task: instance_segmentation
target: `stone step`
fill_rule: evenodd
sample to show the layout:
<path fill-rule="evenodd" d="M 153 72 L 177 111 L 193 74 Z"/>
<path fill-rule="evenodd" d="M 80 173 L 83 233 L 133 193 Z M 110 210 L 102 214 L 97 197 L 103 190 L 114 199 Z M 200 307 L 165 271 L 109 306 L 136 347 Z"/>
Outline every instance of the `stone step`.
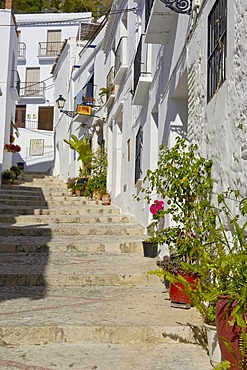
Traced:
<path fill-rule="evenodd" d="M 65 207 L 47 208 L 35 208 L 32 206 L 17 206 L 13 207 L 11 206 L 7 208 L 6 207 L 0 208 L 0 214 L 3 215 L 53 215 L 51 216 L 58 215 L 84 215 L 88 214 L 95 215 L 119 215 L 120 213 L 119 209 L 115 207 L 111 206 L 105 206 L 95 205 L 87 205 L 78 207 L 78 205 L 71 205 L 70 207 L 64 206 Z"/>
<path fill-rule="evenodd" d="M 96 204 L 100 205 L 103 203 L 100 201 L 85 200 L 85 198 L 81 197 L 66 197 L 47 199 L 44 196 L 42 200 L 41 200 L 30 197 L 28 201 L 24 199 L 14 199 L 10 201 L 6 198 L 1 200 L 0 202 L 2 207 L 11 203 L 11 206 L 25 206 L 28 202 L 28 206 L 33 206 L 36 208 L 43 207 L 47 206 L 45 207 L 66 206 L 76 205 L 81 206 L 85 205 Z"/>
<path fill-rule="evenodd" d="M 33 191 L 35 192 L 29 190 L 25 191 L 25 190 L 20 191 L 18 190 L 12 190 L 0 189 L 0 198 L 3 199 L 7 197 L 9 199 L 21 198 L 21 199 L 25 196 L 31 197 L 29 196 L 35 197 L 39 197 L 37 196 L 43 197 L 47 197 L 51 196 L 55 197 L 62 196 L 69 196 L 69 194 L 66 188 L 64 191 L 60 190 L 55 192 L 56 191 L 47 191 L 43 192 L 41 188 L 40 191 Z"/>
<path fill-rule="evenodd" d="M 46 192 L 58 192 L 62 190 L 63 191 L 67 191 L 67 187 L 65 186 L 57 186 L 59 187 L 49 186 L 48 190 L 47 188 L 46 188 L 31 186 L 27 185 L 23 186 L 19 185 L 2 185 L 0 190 L 3 192 L 7 193 L 8 192 L 14 192 L 15 194 L 19 193 L 28 194 L 32 193 L 33 194 L 40 193 L 38 194 L 43 194 Z"/>
<path fill-rule="evenodd" d="M 135 221 L 135 218 L 128 215 L 99 215 L 101 214 L 93 215 L 63 215 L 61 214 L 56 216 L 44 215 L 0 215 L 0 223 L 8 223 L 17 225 L 40 224 L 62 224 L 60 223 L 92 224 L 111 223 L 126 224 L 131 223 Z"/>
<path fill-rule="evenodd" d="M 93 238 L 90 236 L 76 237 L 70 237 L 62 236 L 61 238 L 57 237 L 49 238 L 51 237 L 21 236 L 10 236 L 0 237 L 0 253 L 7 253 L 26 252 L 24 253 L 37 252 L 61 253 L 70 252 L 78 252 L 103 253 L 103 252 L 116 254 L 123 253 L 137 253 L 143 255 L 142 236 L 113 236 L 115 237 L 105 235 L 95 236 Z"/>
<path fill-rule="evenodd" d="M 89 235 L 113 235 L 111 236 L 128 235 L 137 236 L 143 235 L 144 229 L 137 223 L 116 224 L 112 223 L 99 223 L 83 224 L 59 224 L 45 225 L 41 224 L 31 225 L 12 225 L 1 223 L 0 226 L 0 236 L 19 236 L 23 235 L 36 236 L 44 236 L 49 237 L 61 235 L 74 236 L 82 235 L 80 236 Z"/>
<path fill-rule="evenodd" d="M 79 370 L 90 370 L 94 369 L 103 370 L 178 370 L 212 370 L 205 348 L 194 344 L 174 342 L 169 341 L 161 343 L 121 344 L 107 343 L 87 344 L 83 343 L 77 344 L 60 343 L 35 346 L 28 345 L 22 346 L 6 346 L 0 347 L 0 365 L 2 370 L 18 369 L 29 370 L 33 369 L 40 370 L 51 370 L 55 369 L 64 370 L 72 369 Z"/>
<path fill-rule="evenodd" d="M 181 310 L 171 308 L 167 293 L 163 289 L 161 284 L 151 284 L 130 287 L 124 286 L 100 286 L 59 288 L 55 289 L 26 287 L 0 288 L 1 299 L 0 332 L 0 342 L 6 345 L 38 345 L 48 343 L 120 343 L 124 344 L 147 343 L 163 343 L 172 339 L 195 342 L 196 333 L 202 332 L 202 321 L 195 309 Z"/>
<path fill-rule="evenodd" d="M 49 253 L 49 251 L 37 253 L 1 253 L 0 286 L 42 286 L 46 287 L 87 286 L 99 286 L 136 285 L 144 283 L 148 283 L 157 282 L 156 276 L 148 274 L 148 270 L 155 267 L 155 261 L 136 254 L 133 259 L 131 255 L 125 254 L 118 255 L 116 254 L 108 254 L 107 260 L 105 254 L 72 252 L 63 254 L 59 253 Z"/>

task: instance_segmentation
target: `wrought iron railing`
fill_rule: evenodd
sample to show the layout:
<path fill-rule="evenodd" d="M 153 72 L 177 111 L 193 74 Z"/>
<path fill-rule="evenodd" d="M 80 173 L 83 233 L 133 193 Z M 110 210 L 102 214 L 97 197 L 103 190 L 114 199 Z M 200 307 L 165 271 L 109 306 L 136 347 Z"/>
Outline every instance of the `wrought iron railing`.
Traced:
<path fill-rule="evenodd" d="M 127 36 L 123 36 L 120 40 L 117 47 L 115 54 L 115 73 L 116 75 L 121 66 L 127 64 Z"/>
<path fill-rule="evenodd" d="M 134 61 L 134 75 L 133 88 L 133 92 L 135 93 L 138 83 L 139 80 L 141 76 L 146 76 L 151 75 L 151 73 L 147 71 L 147 60 L 144 59 L 148 56 L 146 56 L 143 59 L 144 40 L 144 34 L 142 34 L 138 45 L 137 50 Z"/>
<path fill-rule="evenodd" d="M 20 96 L 23 97 L 43 97 L 45 94 L 45 84 L 42 80 L 42 82 L 22 82 L 20 85 Z"/>
<path fill-rule="evenodd" d="M 147 28 L 148 23 L 150 16 L 151 12 L 154 1 L 155 0 L 146 0 L 145 7 L 145 31 Z"/>
<path fill-rule="evenodd" d="M 38 55 L 39 57 L 54 56 L 54 57 L 57 56 L 61 49 L 61 47 L 63 43 L 61 42 L 39 42 L 38 47 Z"/>
<path fill-rule="evenodd" d="M 106 78 L 106 82 L 107 94 L 107 100 L 110 96 L 111 95 L 115 93 L 115 89 L 114 80 L 115 74 L 114 69 L 115 71 L 114 65 L 110 70 Z"/>
<path fill-rule="evenodd" d="M 26 59 L 26 44 L 23 42 L 19 42 L 18 45 L 18 58 Z"/>
<path fill-rule="evenodd" d="M 20 85 L 21 83 L 18 71 L 16 70 L 12 70 L 11 73 L 12 71 L 11 80 L 11 86 L 9 87 L 14 88 L 17 90 L 19 96 L 20 94 Z"/>

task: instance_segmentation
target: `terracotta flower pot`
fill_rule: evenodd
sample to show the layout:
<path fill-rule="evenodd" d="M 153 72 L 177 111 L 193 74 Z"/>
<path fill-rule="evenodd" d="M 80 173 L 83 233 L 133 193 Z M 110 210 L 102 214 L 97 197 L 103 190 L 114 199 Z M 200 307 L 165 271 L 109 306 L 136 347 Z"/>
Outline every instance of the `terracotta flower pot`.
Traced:
<path fill-rule="evenodd" d="M 188 309 L 189 308 L 191 304 L 191 300 L 188 296 L 186 292 L 185 284 L 178 282 L 175 283 L 170 283 L 169 296 L 170 294 L 170 300 L 172 303 L 176 303 L 188 305 Z M 192 290 L 195 286 L 195 283 L 197 279 L 195 276 L 187 273 L 183 273 L 185 274 L 181 275 L 189 284 Z"/>
<path fill-rule="evenodd" d="M 229 324 L 233 319 L 232 312 L 236 305 L 236 301 L 229 305 L 229 297 L 225 296 L 219 296 L 218 299 L 216 309 L 216 324 L 219 343 L 222 355 L 222 359 L 229 361 L 231 365 L 230 370 L 240 370 L 239 364 L 241 363 L 241 353 L 239 347 L 239 340 L 241 332 L 241 328 L 237 325 L 233 326 Z"/>
<path fill-rule="evenodd" d="M 111 203 L 111 201 L 110 194 L 106 193 L 108 194 L 103 194 L 102 197 L 102 205 L 110 205 Z"/>

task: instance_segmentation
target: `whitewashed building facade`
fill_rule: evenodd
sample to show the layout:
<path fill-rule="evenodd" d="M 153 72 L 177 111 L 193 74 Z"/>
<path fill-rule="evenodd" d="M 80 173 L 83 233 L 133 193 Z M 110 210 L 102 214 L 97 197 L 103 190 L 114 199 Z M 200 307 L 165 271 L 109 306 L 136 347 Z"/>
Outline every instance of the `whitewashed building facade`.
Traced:
<path fill-rule="evenodd" d="M 55 86 L 54 90 L 57 97 L 62 96 L 65 100 L 64 112 L 60 112 L 58 108 L 55 109 L 54 122 L 55 148 L 55 158 L 53 172 L 54 175 L 58 175 L 66 182 L 68 177 L 77 177 L 79 173 L 80 164 L 77 160 L 77 154 L 65 143 L 63 139 L 69 139 L 73 133 L 79 140 L 86 136 L 92 141 L 92 149 L 96 150 L 99 145 L 105 145 L 105 141 L 107 128 L 104 121 L 105 115 L 105 107 L 104 100 L 100 99 L 99 92 L 105 83 L 105 78 L 107 69 L 104 64 L 104 55 L 101 49 L 102 40 L 104 32 L 103 27 L 99 22 L 93 34 L 89 37 L 85 37 L 82 45 L 76 38 L 71 38 L 67 40 L 52 70 Z M 89 110 L 89 114 L 77 114 L 77 109 L 78 105 L 85 107 Z"/>
<path fill-rule="evenodd" d="M 0 23 L 1 27 L 0 32 L 0 39 L 2 47 L 0 55 L 0 103 L 1 107 L 0 126 L 0 174 L 4 169 L 9 169 L 12 165 L 12 158 L 13 154 L 4 150 L 4 145 L 10 143 L 10 135 L 14 135 L 16 131 L 14 126 L 15 122 L 15 105 L 19 98 L 20 83 L 17 68 L 18 44 L 16 29 L 16 25 L 14 17 L 11 11 L 11 2 L 6 1 L 5 9 L 0 9 Z M 15 144 L 19 144 L 17 138 Z"/>
<path fill-rule="evenodd" d="M 20 132 L 21 158 L 16 158 L 16 162 L 22 160 L 25 170 L 40 171 L 49 171 L 53 165 L 54 151 L 53 119 L 54 113 L 54 101 L 57 99 L 54 96 L 54 85 L 51 70 L 54 62 L 60 51 L 64 41 L 70 37 L 77 37 L 80 27 L 91 27 L 92 19 L 92 15 L 89 11 L 82 13 L 53 13 L 31 14 L 17 14 L 16 17 L 18 28 L 19 49 L 18 60 L 18 69 L 21 81 L 20 92 L 20 99 L 16 111 L 16 124 Z"/>
<path fill-rule="evenodd" d="M 211 0 L 188 0 L 184 1 L 156 0 L 141 1 L 137 0 L 113 1 L 103 44 L 103 48 L 109 68 L 114 67 L 115 96 L 107 115 L 108 132 L 109 164 L 108 187 L 111 192 L 112 202 L 124 211 L 133 214 L 147 227 L 151 221 L 151 216 L 144 200 L 138 203 L 133 200 L 133 195 L 138 195 L 146 170 L 156 168 L 159 144 L 172 146 L 177 135 L 186 136 L 188 140 L 198 144 L 202 155 L 212 159 L 214 163 L 213 172 L 216 191 L 225 190 L 229 185 L 246 193 L 245 179 L 246 175 L 246 108 L 245 87 L 246 73 L 242 63 L 245 58 L 247 44 L 246 33 L 246 16 L 247 6 L 245 1 Z"/>

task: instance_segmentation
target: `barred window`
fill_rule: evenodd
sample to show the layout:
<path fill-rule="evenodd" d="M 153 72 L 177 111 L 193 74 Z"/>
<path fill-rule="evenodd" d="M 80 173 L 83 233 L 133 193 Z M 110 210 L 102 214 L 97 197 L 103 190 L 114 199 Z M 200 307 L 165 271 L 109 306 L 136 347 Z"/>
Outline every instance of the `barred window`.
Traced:
<path fill-rule="evenodd" d="M 227 0 L 216 0 L 216 1 L 208 17 L 208 60 L 207 83 L 207 97 L 208 103 L 226 79 L 226 67 L 227 45 Z"/>
<path fill-rule="evenodd" d="M 135 184 L 140 178 L 141 180 L 142 170 L 142 156 L 143 138 L 143 133 L 142 128 L 139 128 L 139 129 L 136 136 L 136 143 L 135 168 Z"/>

